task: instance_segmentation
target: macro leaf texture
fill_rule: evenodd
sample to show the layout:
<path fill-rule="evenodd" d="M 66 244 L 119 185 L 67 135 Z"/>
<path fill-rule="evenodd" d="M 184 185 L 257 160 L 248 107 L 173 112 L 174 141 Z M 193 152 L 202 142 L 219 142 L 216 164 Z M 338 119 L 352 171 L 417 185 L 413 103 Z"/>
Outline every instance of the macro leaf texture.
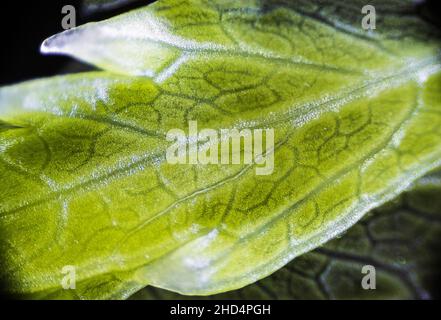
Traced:
<path fill-rule="evenodd" d="M 185 296 L 149 286 L 135 294 L 130 299 L 138 300 L 171 299 L 257 300 L 264 299 L 282 300 L 289 299 L 435 299 L 439 297 L 438 272 L 441 262 L 438 254 L 441 248 L 441 203 L 439 195 L 441 191 L 441 176 L 439 172 L 420 178 L 412 187 L 397 198 L 365 215 L 365 217 L 340 237 L 333 240 L 321 247 L 296 259 L 269 277 L 239 290 L 205 297 Z M 364 290 L 360 284 L 360 271 L 364 265 L 371 265 L 376 267 L 377 286 L 375 290 Z"/>
<path fill-rule="evenodd" d="M 395 198 L 413 182 L 441 164 L 441 75 L 439 30 L 409 12 L 413 1 L 374 1 L 380 17 L 375 32 L 367 32 L 360 27 L 362 2 L 326 1 L 196 1 L 161 0 L 153 4 L 103 22 L 87 24 L 51 37 L 42 44 L 42 53 L 66 54 L 106 70 L 44 79 L 0 89 L 0 189 L 1 269 L 12 293 L 34 298 L 125 299 L 148 284 L 188 295 L 208 295 L 241 288 L 275 272 L 295 258 L 319 246 L 348 229 L 372 209 Z M 256 165 L 174 165 L 166 162 L 167 132 L 172 129 L 188 130 L 190 120 L 196 120 L 200 129 L 274 129 L 275 148 L 270 151 L 275 166 L 271 175 L 256 175 Z M 61 290 L 62 267 L 75 266 L 77 273 L 77 290 Z"/>

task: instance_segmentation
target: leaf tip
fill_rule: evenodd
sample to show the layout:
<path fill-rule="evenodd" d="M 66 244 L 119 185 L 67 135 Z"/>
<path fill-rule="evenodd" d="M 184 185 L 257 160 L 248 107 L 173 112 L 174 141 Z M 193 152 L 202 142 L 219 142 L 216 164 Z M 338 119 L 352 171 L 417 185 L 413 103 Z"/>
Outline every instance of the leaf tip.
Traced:
<path fill-rule="evenodd" d="M 43 54 L 62 54 L 66 53 L 66 49 L 68 45 L 74 38 L 73 36 L 79 31 L 75 28 L 73 28 L 54 35 L 48 38 L 43 41 L 40 47 L 40 52 Z"/>
<path fill-rule="evenodd" d="M 59 38 L 59 34 L 57 34 L 48 38 L 43 41 L 40 47 L 40 53 L 45 54 L 50 54 L 59 53 L 58 46 L 55 44 L 59 41 L 56 40 Z"/>

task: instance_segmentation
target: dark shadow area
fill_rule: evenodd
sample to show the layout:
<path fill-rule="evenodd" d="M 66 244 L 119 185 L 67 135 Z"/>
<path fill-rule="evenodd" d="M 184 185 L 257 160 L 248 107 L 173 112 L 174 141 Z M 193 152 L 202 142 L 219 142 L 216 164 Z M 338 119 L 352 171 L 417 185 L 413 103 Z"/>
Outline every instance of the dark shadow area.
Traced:
<path fill-rule="evenodd" d="M 417 4 L 418 11 L 420 15 L 421 16 L 427 21 L 439 27 L 441 27 L 441 1 L 437 0 L 427 0 Z"/>
<path fill-rule="evenodd" d="M 439 300 L 441 299 L 441 273 L 439 272 L 441 269 L 441 254 L 438 254 L 433 260 L 433 264 L 432 269 L 438 272 L 433 273 L 431 277 L 426 280 L 429 291 L 432 299 Z M 441 253 L 441 241 L 437 240 L 439 241 L 435 241 L 429 245 L 430 249 L 429 248 L 430 252 L 434 252 Z"/>

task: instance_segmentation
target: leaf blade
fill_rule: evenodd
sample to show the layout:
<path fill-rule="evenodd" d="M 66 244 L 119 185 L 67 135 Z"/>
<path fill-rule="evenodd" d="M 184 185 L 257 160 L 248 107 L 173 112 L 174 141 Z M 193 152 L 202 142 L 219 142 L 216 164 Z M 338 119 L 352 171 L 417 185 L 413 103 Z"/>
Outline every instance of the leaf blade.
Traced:
<path fill-rule="evenodd" d="M 52 291 L 59 287 L 61 266 L 73 264 L 79 266 L 79 282 L 106 283 L 106 275 L 121 274 L 122 288 L 105 289 L 102 296 L 124 297 L 148 283 L 187 294 L 210 294 L 241 287 L 273 272 L 295 257 L 325 242 L 355 223 L 365 212 L 394 197 L 415 179 L 439 165 L 439 100 L 435 92 L 440 92 L 439 57 L 435 40 L 409 47 L 387 39 L 390 47 L 399 46 L 402 57 L 386 54 L 376 46 L 371 47 L 350 38 L 342 47 L 352 44 L 359 49 L 368 48 L 373 59 L 361 62 L 361 70 L 341 69 L 347 58 L 323 65 L 315 51 L 307 62 L 300 59 L 289 60 L 279 52 L 282 45 L 266 48 L 269 58 L 259 53 L 255 46 L 245 47 L 246 56 L 229 56 L 223 52 L 207 56 L 201 54 L 183 62 L 165 76 L 150 79 L 119 76 L 106 73 L 95 73 L 44 80 L 2 89 L 0 93 L 0 113 L 6 121 L 23 124 L 24 130 L 1 133 L 2 181 L 19 181 L 1 192 L 1 227 L 9 236 L 2 241 L 10 274 L 17 281 L 14 290 L 25 292 Z M 253 166 L 173 166 L 165 162 L 165 135 L 172 127 L 187 130 L 188 120 L 197 120 L 201 128 L 276 128 L 275 173 L 269 178 L 254 176 Z M 299 18 L 289 7 L 245 16 L 273 27 L 277 17 L 286 16 L 294 20 Z M 110 70 L 133 73 L 140 65 L 123 67 L 112 61 Z M 87 284 L 78 291 L 78 297 L 98 294 Z M 329 34 L 329 27 L 312 20 L 313 29 Z M 120 23 L 144 10 L 115 18 L 112 23 Z M 21 238 L 18 229 L 32 231 L 34 238 Z M 191 17 L 199 8 L 196 1 L 190 1 Z M 45 221 L 40 221 L 39 211 L 45 213 Z M 148 62 L 155 72 L 158 65 Z M 19 255 L 12 248 L 23 248 Z M 75 36 L 75 30 L 66 35 Z"/>

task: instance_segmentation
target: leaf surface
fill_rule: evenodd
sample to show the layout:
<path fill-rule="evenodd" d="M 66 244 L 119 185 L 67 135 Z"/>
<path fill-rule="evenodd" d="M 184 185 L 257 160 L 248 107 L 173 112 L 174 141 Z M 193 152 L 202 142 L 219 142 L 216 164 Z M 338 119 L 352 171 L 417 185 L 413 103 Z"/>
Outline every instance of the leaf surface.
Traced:
<path fill-rule="evenodd" d="M 294 260 L 271 276 L 239 290 L 206 297 L 185 296 L 148 286 L 130 298 L 140 300 L 151 299 L 208 299 L 221 300 L 292 299 L 431 299 L 439 297 L 439 273 L 440 261 L 439 257 L 441 228 L 441 203 L 439 199 L 441 188 L 440 174 L 436 173 L 419 179 L 411 189 L 389 203 L 368 213 L 361 221 L 340 237 L 329 242 L 323 246 Z M 366 264 L 376 267 L 376 290 L 364 290 L 361 285 L 361 280 L 365 275 L 361 271 Z"/>
<path fill-rule="evenodd" d="M 2 276 L 9 279 L 12 292 L 39 297 L 124 298 L 148 284 L 187 294 L 205 295 L 236 289 L 267 276 L 301 254 L 310 251 L 349 228 L 368 211 L 397 196 L 408 184 L 440 164 L 441 93 L 439 46 L 436 30 L 412 14 L 406 15 L 407 29 L 395 15 L 409 3 L 393 8 L 394 0 L 378 7 L 384 11 L 383 23 L 374 34 L 358 29 L 351 17 L 359 9 L 339 2 L 320 4 L 313 2 L 263 1 L 163 1 L 101 23 L 86 25 L 51 38 L 42 45 L 45 52 L 68 54 L 119 74 L 89 73 L 30 82 L 0 89 L 0 118 L 20 128 L 0 132 L 0 213 Z M 274 172 L 266 176 L 256 176 L 256 165 L 171 165 L 165 161 L 167 131 L 177 128 L 187 131 L 189 120 L 197 120 L 199 129 L 275 129 Z M 78 283 L 75 291 L 60 290 L 63 266 L 76 266 Z"/>

